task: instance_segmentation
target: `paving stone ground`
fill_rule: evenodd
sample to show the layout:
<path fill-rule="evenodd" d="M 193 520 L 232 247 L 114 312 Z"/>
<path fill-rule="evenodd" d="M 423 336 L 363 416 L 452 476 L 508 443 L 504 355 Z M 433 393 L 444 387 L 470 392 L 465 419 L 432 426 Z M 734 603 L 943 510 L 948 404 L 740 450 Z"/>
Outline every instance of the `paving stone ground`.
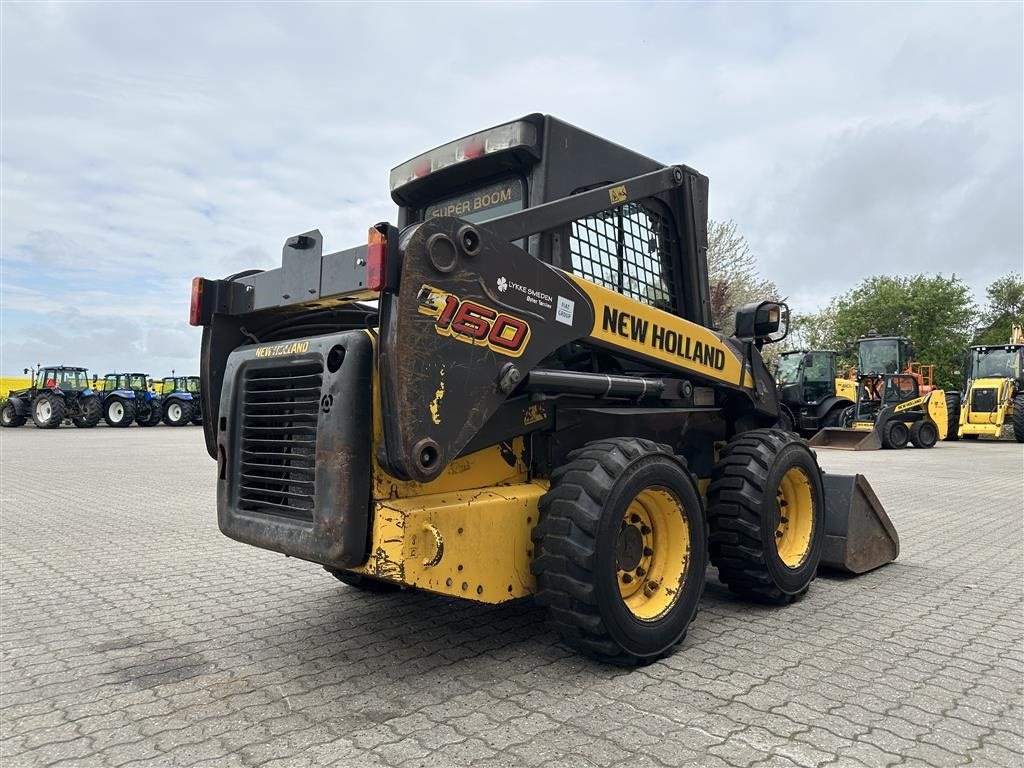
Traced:
<path fill-rule="evenodd" d="M 819 454 L 823 467 L 867 474 L 901 534 L 903 549 L 899 562 L 861 578 L 819 578 L 804 601 L 782 609 L 747 605 L 711 579 L 697 620 L 679 653 L 645 668 L 627 672 L 588 661 L 561 647 L 531 603 L 486 607 L 412 592 L 376 597 L 342 585 L 315 566 L 231 542 L 217 531 L 213 463 L 205 454 L 199 428 L 44 431 L 28 428 L 0 431 L 0 764 L 6 766 L 297 766 L 301 765 L 486 766 L 1019 766 L 1024 764 L 1024 446 L 1011 443 L 945 443 L 930 451 Z"/>

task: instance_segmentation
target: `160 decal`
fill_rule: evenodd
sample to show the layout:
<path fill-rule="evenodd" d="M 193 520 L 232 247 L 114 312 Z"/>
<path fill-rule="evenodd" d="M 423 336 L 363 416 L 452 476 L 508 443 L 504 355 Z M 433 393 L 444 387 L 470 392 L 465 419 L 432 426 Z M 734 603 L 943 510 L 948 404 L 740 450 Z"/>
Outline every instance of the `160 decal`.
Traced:
<path fill-rule="evenodd" d="M 423 284 L 418 295 L 418 312 L 435 318 L 435 329 L 438 334 L 476 345 L 485 346 L 498 353 L 516 358 L 521 355 L 530 337 L 530 325 L 521 319 L 470 300 L 463 300 L 451 293 Z"/>

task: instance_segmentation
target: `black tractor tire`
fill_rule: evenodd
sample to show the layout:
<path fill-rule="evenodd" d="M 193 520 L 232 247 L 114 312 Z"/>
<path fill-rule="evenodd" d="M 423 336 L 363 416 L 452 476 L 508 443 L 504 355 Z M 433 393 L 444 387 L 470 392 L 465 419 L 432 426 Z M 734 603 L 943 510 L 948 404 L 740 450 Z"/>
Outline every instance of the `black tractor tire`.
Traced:
<path fill-rule="evenodd" d="M 103 404 L 103 417 L 108 426 L 118 428 L 125 428 L 131 426 L 135 420 L 136 409 L 134 403 L 128 400 L 117 397 L 109 397 Z"/>
<path fill-rule="evenodd" d="M 1013 410 L 1012 417 L 1012 427 L 1015 440 L 1019 443 L 1024 443 L 1024 393 L 1015 395 L 1012 401 Z"/>
<path fill-rule="evenodd" d="M 851 427 L 856 413 L 856 406 L 849 406 L 843 409 L 842 409 L 839 415 L 837 426 L 845 428 Z"/>
<path fill-rule="evenodd" d="M 166 425 L 178 427 L 190 425 L 192 417 L 192 407 L 190 403 L 182 400 L 174 399 L 169 402 L 164 404 L 162 416 L 163 421 Z"/>
<path fill-rule="evenodd" d="M 192 424 L 201 426 L 203 423 L 203 419 L 202 414 L 200 409 L 193 405 L 193 413 L 191 421 Z"/>
<path fill-rule="evenodd" d="M 53 392 L 43 391 L 33 401 L 31 414 L 36 427 L 42 429 L 54 429 L 60 427 L 66 415 L 66 403 L 63 397 Z"/>
<path fill-rule="evenodd" d="M 8 401 L 3 406 L 0 410 L 0 426 L 7 428 L 13 428 L 23 426 L 26 422 L 26 417 L 17 414 L 14 404 Z"/>
<path fill-rule="evenodd" d="M 328 567 L 324 566 L 327 571 L 337 579 L 348 586 L 364 591 L 372 593 L 389 593 L 399 591 L 403 588 L 399 585 L 373 578 L 365 575 Z"/>
<path fill-rule="evenodd" d="M 722 449 L 719 460 L 713 468 L 707 494 L 711 563 L 717 568 L 720 580 L 734 593 L 761 603 L 784 604 L 802 598 L 816 575 L 825 544 L 825 502 L 822 476 L 814 453 L 804 440 L 774 429 L 759 429 L 738 434 Z"/>
<path fill-rule="evenodd" d="M 910 432 L 905 423 L 897 419 L 893 419 L 883 426 L 881 438 L 882 447 L 886 449 L 902 449 L 906 447 L 909 440 Z"/>
<path fill-rule="evenodd" d="M 779 417 L 776 425 L 778 429 L 792 433 L 796 433 L 796 425 L 794 416 L 790 409 L 784 405 L 779 405 Z"/>
<path fill-rule="evenodd" d="M 909 432 L 909 439 L 911 444 L 916 448 L 926 449 L 934 447 L 938 440 L 938 430 L 934 423 L 927 419 L 921 419 L 912 425 Z"/>
<path fill-rule="evenodd" d="M 851 409 L 852 406 L 847 407 L 840 404 L 832 407 L 821 421 L 821 428 L 834 428 L 843 426 L 842 422 L 846 411 Z"/>
<path fill-rule="evenodd" d="M 144 401 L 137 404 L 136 411 L 136 421 L 139 426 L 146 427 L 150 427 L 159 424 L 162 418 L 162 409 L 159 403 L 154 401 L 146 402 Z"/>
<path fill-rule="evenodd" d="M 538 581 L 537 603 L 547 608 L 551 626 L 567 645 L 606 662 L 626 666 L 645 664 L 668 655 L 683 640 L 697 611 L 704 587 L 707 560 L 705 520 L 697 486 L 685 462 L 668 447 L 643 439 L 623 437 L 592 442 L 568 454 L 568 462 L 551 473 L 550 488 L 539 501 L 540 518 L 532 533 L 534 559 L 531 568 Z"/>
<path fill-rule="evenodd" d="M 102 409 L 98 397 L 92 396 L 81 398 L 78 404 L 78 414 L 72 418 L 72 422 L 76 428 L 91 428 L 96 426 L 101 418 Z"/>
<path fill-rule="evenodd" d="M 961 395 L 957 392 L 946 392 L 945 396 L 947 412 L 947 433 L 944 441 L 956 441 L 960 439 L 958 435 L 961 410 Z"/>

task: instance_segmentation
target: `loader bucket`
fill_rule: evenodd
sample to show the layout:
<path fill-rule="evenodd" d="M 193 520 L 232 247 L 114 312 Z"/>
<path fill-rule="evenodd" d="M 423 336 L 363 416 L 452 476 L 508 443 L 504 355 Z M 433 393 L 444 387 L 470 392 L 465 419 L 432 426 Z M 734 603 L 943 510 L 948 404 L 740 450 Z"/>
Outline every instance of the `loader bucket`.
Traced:
<path fill-rule="evenodd" d="M 825 496 L 825 543 L 821 566 L 860 575 L 895 560 L 899 553 L 899 537 L 892 523 L 864 475 L 835 475 L 825 473 L 823 477 Z"/>
<path fill-rule="evenodd" d="M 810 439 L 809 444 L 814 447 L 830 448 L 841 450 L 877 450 L 883 447 L 877 430 L 866 431 L 843 428 L 828 427 L 819 431 Z"/>

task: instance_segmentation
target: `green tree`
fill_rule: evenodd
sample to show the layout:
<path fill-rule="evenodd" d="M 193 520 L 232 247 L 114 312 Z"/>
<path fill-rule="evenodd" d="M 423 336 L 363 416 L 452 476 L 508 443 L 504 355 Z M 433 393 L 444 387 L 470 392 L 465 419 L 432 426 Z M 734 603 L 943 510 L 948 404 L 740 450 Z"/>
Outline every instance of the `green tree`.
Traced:
<path fill-rule="evenodd" d="M 917 349 L 916 362 L 935 365 L 936 382 L 943 387 L 959 386 L 959 377 L 956 371 L 960 368 L 963 350 L 969 344 L 978 315 L 969 287 L 955 276 L 917 274 L 912 276 L 876 276 L 868 278 L 848 293 L 834 299 L 829 307 L 805 322 L 807 336 L 820 343 L 812 346 L 829 347 L 842 351 L 858 338 L 872 330 L 879 334 L 910 337 Z"/>
<path fill-rule="evenodd" d="M 708 220 L 708 250 L 707 254 L 710 297 L 713 327 L 729 335 L 735 330 L 735 310 L 746 303 L 763 299 L 779 300 L 779 292 L 775 283 L 762 277 L 758 271 L 756 259 L 743 235 L 739 233 L 736 223 L 732 220 L 724 222 Z"/>
<path fill-rule="evenodd" d="M 1009 342 L 1013 323 L 1024 323 L 1024 276 L 1017 273 L 1010 273 L 994 281 L 986 288 L 987 305 L 981 319 L 982 325 L 974 339 L 974 344 L 1003 344 Z"/>

